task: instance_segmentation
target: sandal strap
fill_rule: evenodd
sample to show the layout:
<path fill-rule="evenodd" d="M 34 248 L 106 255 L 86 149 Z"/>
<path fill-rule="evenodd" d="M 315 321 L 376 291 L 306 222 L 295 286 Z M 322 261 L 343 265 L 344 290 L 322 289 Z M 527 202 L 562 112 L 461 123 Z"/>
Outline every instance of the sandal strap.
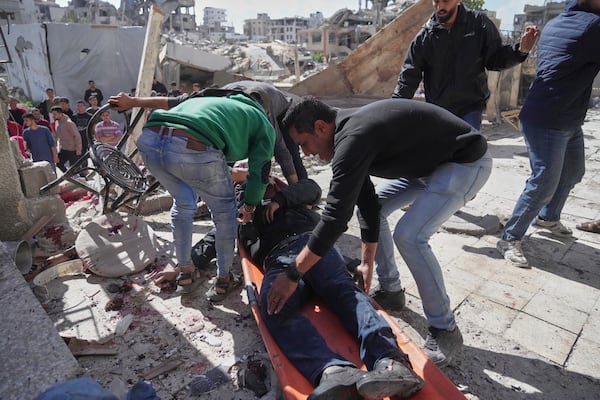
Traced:
<path fill-rule="evenodd" d="M 177 277 L 176 281 L 178 285 L 183 286 L 192 285 L 196 277 L 195 276 L 195 272 L 180 272 Z M 183 285 L 180 282 L 186 280 L 190 280 L 190 283 Z"/>

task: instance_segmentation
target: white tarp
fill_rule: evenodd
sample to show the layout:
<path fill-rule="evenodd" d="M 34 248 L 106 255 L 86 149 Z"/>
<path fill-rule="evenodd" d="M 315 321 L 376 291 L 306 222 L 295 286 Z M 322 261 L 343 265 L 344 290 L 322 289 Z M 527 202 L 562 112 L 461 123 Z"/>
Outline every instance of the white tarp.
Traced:
<path fill-rule="evenodd" d="M 94 80 L 106 99 L 111 95 L 123 91 L 128 92 L 136 85 L 143 48 L 146 27 L 121 27 L 50 23 L 51 24 L 30 24 L 20 25 L 10 24 L 10 35 L 6 35 L 7 29 L 3 27 L 13 62 L 7 65 L 10 86 L 21 88 L 26 96 L 36 101 L 45 99 L 45 88 L 54 87 L 56 95 L 69 98 L 74 109 L 76 100 L 83 98 L 90 79 Z"/>

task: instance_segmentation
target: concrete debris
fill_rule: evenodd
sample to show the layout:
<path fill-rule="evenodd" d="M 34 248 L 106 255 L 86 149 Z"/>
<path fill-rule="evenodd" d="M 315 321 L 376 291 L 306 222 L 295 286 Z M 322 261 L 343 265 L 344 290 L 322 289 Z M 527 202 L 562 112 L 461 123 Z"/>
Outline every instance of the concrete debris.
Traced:
<path fill-rule="evenodd" d="M 190 396 L 199 396 L 203 394 L 208 393 L 216 389 L 220 386 L 230 381 L 231 379 L 228 373 L 229 369 L 227 366 L 219 365 L 202 375 L 196 376 L 189 385 L 189 392 Z"/>
<path fill-rule="evenodd" d="M 115 328 L 115 335 L 118 336 L 123 336 L 125 333 L 129 328 L 132 322 L 133 322 L 134 316 L 133 314 L 128 314 L 120 320 L 118 322 Z"/>
<path fill-rule="evenodd" d="M 74 337 L 63 337 L 69 349 L 74 356 L 109 355 L 117 355 L 119 351 L 118 345 L 112 340 L 101 342 L 89 340 L 85 340 Z"/>
<path fill-rule="evenodd" d="M 160 364 L 156 367 L 145 370 L 142 374 L 143 378 L 147 380 L 153 379 L 170 371 L 175 369 L 183 363 L 182 361 L 178 360 L 170 360 Z"/>

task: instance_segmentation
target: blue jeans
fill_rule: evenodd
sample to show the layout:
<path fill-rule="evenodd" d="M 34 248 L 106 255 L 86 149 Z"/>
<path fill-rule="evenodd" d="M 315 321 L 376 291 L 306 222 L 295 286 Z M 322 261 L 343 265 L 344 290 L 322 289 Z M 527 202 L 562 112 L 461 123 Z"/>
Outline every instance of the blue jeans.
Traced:
<path fill-rule="evenodd" d="M 217 273 L 219 277 L 227 277 L 233 261 L 237 224 L 237 211 L 233 185 L 224 154 L 220 150 L 209 147 L 205 152 L 187 149 L 187 138 L 178 136 L 164 135 L 145 128 L 138 140 L 137 145 L 145 164 L 155 178 L 166 188 L 173 198 L 173 205 L 171 209 L 171 222 L 175 245 L 175 252 L 179 266 L 185 266 L 191 264 L 193 221 L 199 194 L 210 209 L 216 232 Z"/>
<path fill-rule="evenodd" d="M 394 257 L 394 242 L 415 279 L 423 305 L 424 312 L 431 326 L 443 329 L 454 329 L 455 321 L 445 287 L 441 268 L 429 245 L 429 239 L 451 216 L 473 198 L 483 186 L 490 175 L 492 167 L 492 158 L 487 153 L 480 159 L 472 163 L 447 163 L 440 165 L 429 177 L 418 179 L 401 179 L 387 180 L 377 185 L 376 189 L 381 206 L 379 242 L 375 257 L 375 265 L 382 290 L 396 291 L 401 289 L 399 272 Z M 387 218 L 392 212 L 412 202 L 411 206 L 400 219 L 396 226 L 392 237 Z"/>
<path fill-rule="evenodd" d="M 481 128 L 482 118 L 482 111 L 480 110 L 476 110 L 467 113 L 460 117 L 463 120 L 468 123 L 473 127 L 478 130 L 482 129 Z"/>
<path fill-rule="evenodd" d="M 302 315 L 300 311 L 307 297 L 314 294 L 338 317 L 350 335 L 359 341 L 360 355 L 368 370 L 372 370 L 375 363 L 382 358 L 402 359 L 407 357 L 398 347 L 393 331 L 384 319 L 373 307 L 368 296 L 355 285 L 339 252 L 332 247 L 304 276 L 280 313 L 271 315 L 267 314 L 267 295 L 272 282 L 296 256 L 306 244 L 310 234 L 306 233 L 299 236 L 282 248 L 273 250 L 265 261 L 266 272 L 261 289 L 261 314 L 271 334 L 283 352 L 294 365 L 313 385 L 317 385 L 323 369 L 333 365 L 355 365 L 330 349 L 324 340 L 307 318 Z"/>
<path fill-rule="evenodd" d="M 525 188 L 517 201 L 511 217 L 505 227 L 502 238 L 509 241 L 522 239 L 532 221 L 539 215 L 543 220 L 556 221 L 560 220 L 561 213 L 570 192 L 576 184 L 580 182 L 585 172 L 584 143 L 583 134 L 581 127 L 562 130 L 539 128 L 522 122 L 523 134 L 528 148 L 531 170 L 531 174 L 526 183 Z"/>

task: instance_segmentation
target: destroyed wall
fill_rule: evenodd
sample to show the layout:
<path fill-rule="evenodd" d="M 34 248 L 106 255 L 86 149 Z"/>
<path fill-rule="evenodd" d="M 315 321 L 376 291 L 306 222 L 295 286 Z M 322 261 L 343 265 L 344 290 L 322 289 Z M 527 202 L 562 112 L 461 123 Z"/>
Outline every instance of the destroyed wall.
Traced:
<path fill-rule="evenodd" d="M 0 237 L 0 241 L 15 240 L 23 234 L 32 223 L 32 221 L 26 210 L 23 192 L 14 188 L 21 188 L 19 177 L 6 126 L 7 109 L 4 105 L 8 103 L 8 93 L 6 87 L 0 83 L 0 189 L 0 203 L 3 205 L 0 208 Z"/>
<path fill-rule="evenodd" d="M 8 75 L 8 85 L 21 90 L 24 97 L 39 101 L 45 99 L 45 88 L 54 87 L 56 94 L 70 99 L 74 110 L 74 102 L 83 97 L 85 91 L 88 87 L 88 80 L 93 79 L 104 94 L 105 98 L 120 91 L 127 91 L 136 86 L 145 33 L 145 27 L 116 27 L 53 23 L 39 24 L 11 25 L 9 35 L 3 26 L 8 49 L 12 54 L 13 64 L 6 64 Z"/>
<path fill-rule="evenodd" d="M 313 94 L 319 96 L 345 96 L 358 95 L 380 97 L 389 97 L 394 89 L 407 50 L 412 40 L 432 13 L 431 0 L 419 0 L 376 34 L 360 46 L 341 62 L 291 87 L 290 92 L 299 95 Z"/>

